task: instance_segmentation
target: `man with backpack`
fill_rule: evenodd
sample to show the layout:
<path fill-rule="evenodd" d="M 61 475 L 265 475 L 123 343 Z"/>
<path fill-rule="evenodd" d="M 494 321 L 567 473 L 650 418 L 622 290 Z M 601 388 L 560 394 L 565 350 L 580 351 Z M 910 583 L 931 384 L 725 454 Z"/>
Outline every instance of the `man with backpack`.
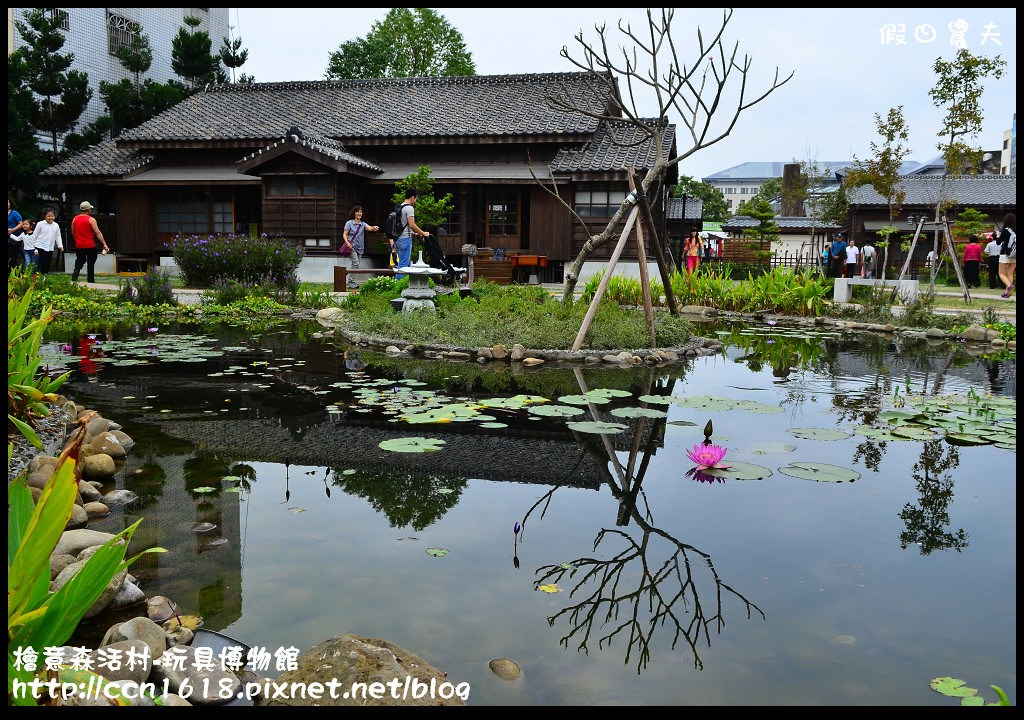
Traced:
<path fill-rule="evenodd" d="M 405 202 L 395 211 L 397 216 L 394 220 L 389 216 L 386 229 L 389 236 L 390 250 L 398 253 L 398 261 L 397 268 L 407 267 L 411 264 L 412 234 L 429 237 L 430 233 L 420 229 L 415 220 L 415 212 L 414 207 L 418 199 L 418 191 L 409 188 L 406 192 Z M 403 279 L 405 274 L 396 274 L 396 279 Z"/>

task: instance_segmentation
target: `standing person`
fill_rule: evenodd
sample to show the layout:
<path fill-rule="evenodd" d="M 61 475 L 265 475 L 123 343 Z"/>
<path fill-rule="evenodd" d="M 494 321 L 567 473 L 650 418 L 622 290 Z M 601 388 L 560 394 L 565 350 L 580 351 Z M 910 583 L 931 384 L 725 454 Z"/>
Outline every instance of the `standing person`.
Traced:
<path fill-rule="evenodd" d="M 980 266 L 982 254 L 982 249 L 977 235 L 971 234 L 965 247 L 963 258 L 965 281 L 968 287 L 980 287 Z"/>
<path fill-rule="evenodd" d="M 390 242 L 391 250 L 398 252 L 398 263 L 397 268 L 407 267 L 411 264 L 412 234 L 429 237 L 430 233 L 422 230 L 415 222 L 415 205 L 418 200 L 418 191 L 409 188 L 406 192 L 405 200 L 401 208 L 401 221 L 403 229 L 398 238 Z M 405 274 L 395 274 L 396 279 L 403 279 Z"/>
<path fill-rule="evenodd" d="M 46 275 L 49 271 L 53 257 L 54 251 L 63 252 L 62 236 L 59 225 L 55 222 L 56 216 L 54 210 L 49 208 L 45 210 L 44 222 L 37 223 L 31 235 L 38 257 L 38 270 L 40 274 Z"/>
<path fill-rule="evenodd" d="M 998 239 L 998 232 L 993 231 L 989 237 L 989 242 L 984 249 L 987 259 L 989 286 L 990 289 L 996 289 L 1000 286 L 999 281 L 999 268 L 1000 246 Z"/>
<path fill-rule="evenodd" d="M 22 223 L 23 232 L 20 237 L 23 248 L 23 268 L 26 273 L 34 272 L 38 263 L 38 254 L 35 246 L 35 242 L 32 235 L 35 225 L 34 221 L 25 219 Z"/>
<path fill-rule="evenodd" d="M 362 221 L 363 211 L 362 206 L 355 206 L 350 213 L 350 216 L 343 229 L 343 251 L 346 247 L 349 251 L 350 268 L 354 269 L 359 268 L 361 258 L 364 254 L 365 244 L 365 231 L 379 231 L 379 226 L 370 226 Z M 356 282 L 349 280 L 349 287 L 357 287 Z"/>
<path fill-rule="evenodd" d="M 843 272 L 846 260 L 846 252 L 847 244 L 843 233 L 839 233 L 836 237 L 832 244 L 831 251 L 833 270 L 833 278 L 843 277 Z"/>
<path fill-rule="evenodd" d="M 1009 213 L 1004 217 L 1003 226 L 999 236 L 1000 247 L 999 270 L 999 276 L 1007 290 L 1000 296 L 1006 299 L 1010 297 L 1014 288 L 1014 276 L 1016 261 L 1016 236 L 1015 227 L 1016 223 L 1015 214 Z"/>
<path fill-rule="evenodd" d="M 72 222 L 72 231 L 76 256 L 72 280 L 77 282 L 83 266 L 87 266 L 87 281 L 95 284 L 95 265 L 98 253 L 96 242 L 97 238 L 103 247 L 103 254 L 107 253 L 109 249 L 95 219 L 89 214 L 94 208 L 89 201 L 83 201 L 80 205 L 80 214 L 76 215 Z"/>
<path fill-rule="evenodd" d="M 822 264 L 825 276 L 829 278 L 833 278 L 833 271 L 831 259 L 831 245 L 826 242 L 822 254 Z"/>
<path fill-rule="evenodd" d="M 9 212 L 8 217 L 8 230 L 9 234 L 8 245 L 8 268 L 9 272 L 17 267 L 22 267 L 23 261 L 22 243 L 20 236 L 24 231 L 23 224 L 23 219 L 19 212 L 14 208 L 10 197 L 8 203 Z"/>
<path fill-rule="evenodd" d="M 685 252 L 687 273 L 691 273 L 696 270 L 699 264 L 700 242 L 697 231 L 693 230 L 690 234 L 686 241 L 684 252 Z"/>
<path fill-rule="evenodd" d="M 876 251 L 869 237 L 865 242 L 860 254 L 861 260 L 861 277 L 865 279 L 874 279 L 875 275 L 875 269 Z"/>
<path fill-rule="evenodd" d="M 856 245 L 855 241 L 851 240 L 846 248 L 845 273 L 845 278 L 852 278 L 856 277 L 859 258 L 860 254 L 859 249 Z"/>

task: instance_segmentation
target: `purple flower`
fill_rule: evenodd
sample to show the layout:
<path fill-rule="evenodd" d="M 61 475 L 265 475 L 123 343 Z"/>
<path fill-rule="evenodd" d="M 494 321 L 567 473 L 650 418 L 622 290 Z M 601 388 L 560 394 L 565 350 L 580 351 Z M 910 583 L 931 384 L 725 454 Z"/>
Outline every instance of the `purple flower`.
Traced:
<path fill-rule="evenodd" d="M 518 535 L 520 531 L 520 525 L 517 521 L 514 526 L 514 534 Z"/>
<path fill-rule="evenodd" d="M 714 476 L 704 472 L 696 468 L 692 468 L 687 473 L 693 480 L 704 483 L 724 483 L 725 479 L 720 477 Z"/>
<path fill-rule="evenodd" d="M 147 327 L 147 332 L 149 332 L 153 333 L 157 332 L 159 328 L 157 327 L 149 327 L 148 329 Z"/>
<path fill-rule="evenodd" d="M 693 450 L 686 450 L 688 458 L 697 465 L 697 470 L 700 471 L 712 468 L 727 469 L 731 466 L 717 464 L 723 459 L 726 454 L 727 450 L 720 446 L 699 444 L 694 446 Z"/>

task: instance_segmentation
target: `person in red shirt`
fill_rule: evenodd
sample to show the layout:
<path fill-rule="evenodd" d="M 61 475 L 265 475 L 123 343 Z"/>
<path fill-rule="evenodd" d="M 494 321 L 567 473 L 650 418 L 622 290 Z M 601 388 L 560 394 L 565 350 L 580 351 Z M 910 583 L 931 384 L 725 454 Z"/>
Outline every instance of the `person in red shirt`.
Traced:
<path fill-rule="evenodd" d="M 968 242 L 964 250 L 963 261 L 965 280 L 968 287 L 980 287 L 980 265 L 982 257 L 982 249 L 977 235 L 973 234 L 969 236 Z"/>
<path fill-rule="evenodd" d="M 98 254 L 97 239 L 102 246 L 104 255 L 109 251 L 108 247 L 95 219 L 90 214 L 93 207 L 89 201 L 83 201 L 80 205 L 80 214 L 75 216 L 72 222 L 72 229 L 73 239 L 76 256 L 72 280 L 77 282 L 83 266 L 87 266 L 87 281 L 95 284 L 95 266 Z"/>

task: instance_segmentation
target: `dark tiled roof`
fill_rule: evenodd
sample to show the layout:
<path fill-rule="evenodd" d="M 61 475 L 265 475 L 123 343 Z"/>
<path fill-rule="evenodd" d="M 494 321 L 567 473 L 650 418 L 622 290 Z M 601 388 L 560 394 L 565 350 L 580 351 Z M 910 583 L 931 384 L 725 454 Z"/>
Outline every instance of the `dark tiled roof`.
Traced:
<path fill-rule="evenodd" d="M 656 160 L 656 149 L 653 142 L 642 130 L 629 120 L 605 122 L 599 127 L 593 139 L 578 149 L 561 149 L 550 165 L 551 171 L 559 173 L 618 171 L 630 166 L 639 170 L 650 168 Z M 675 126 L 662 119 L 662 148 L 665 159 L 672 158 L 675 139 Z M 659 121 L 655 119 L 642 119 L 652 127 Z"/>
<path fill-rule="evenodd" d="M 107 140 L 71 156 L 42 171 L 42 176 L 105 176 L 120 177 L 144 166 L 153 160 L 153 156 L 133 149 L 117 148 L 114 140 Z"/>
<path fill-rule="evenodd" d="M 300 137 L 292 135 L 280 139 L 270 144 L 258 151 L 242 158 L 239 162 L 243 162 L 258 156 L 262 152 L 274 149 L 284 144 L 298 144 L 313 150 L 332 159 L 365 168 L 377 173 L 383 172 L 382 167 L 348 152 L 340 142 L 328 138 L 304 135 Z"/>
<path fill-rule="evenodd" d="M 777 216 L 772 220 L 781 230 L 794 229 L 808 229 L 813 228 L 825 230 L 838 230 L 840 226 L 832 223 L 801 216 Z M 735 216 L 722 223 L 723 229 L 742 228 L 750 228 L 760 226 L 760 220 L 747 216 Z"/>
<path fill-rule="evenodd" d="M 701 220 L 703 216 L 703 204 L 701 199 L 690 197 L 686 198 L 685 207 L 685 218 L 683 217 L 684 205 L 684 198 L 680 197 L 669 197 L 666 202 L 666 216 L 668 220 Z"/>
<path fill-rule="evenodd" d="M 944 182 L 943 196 L 962 206 L 991 206 L 995 205 L 1016 206 L 1016 175 L 955 175 L 947 176 L 923 175 L 912 175 L 903 177 L 901 183 L 906 192 L 902 205 L 933 205 L 937 203 Z M 851 205 L 868 206 L 886 206 L 887 202 L 870 184 L 850 189 L 848 196 Z"/>
<path fill-rule="evenodd" d="M 290 127 L 298 127 L 304 134 L 340 138 L 432 137 L 456 136 L 477 137 L 513 135 L 571 135 L 591 133 L 597 129 L 597 120 L 586 115 L 554 109 L 546 98 L 567 95 L 597 114 L 606 110 L 608 91 L 598 94 L 587 81 L 587 72 L 515 75 L 240 84 L 219 85 L 189 98 L 118 138 L 126 142 L 139 141 L 269 140 L 284 137 Z"/>

